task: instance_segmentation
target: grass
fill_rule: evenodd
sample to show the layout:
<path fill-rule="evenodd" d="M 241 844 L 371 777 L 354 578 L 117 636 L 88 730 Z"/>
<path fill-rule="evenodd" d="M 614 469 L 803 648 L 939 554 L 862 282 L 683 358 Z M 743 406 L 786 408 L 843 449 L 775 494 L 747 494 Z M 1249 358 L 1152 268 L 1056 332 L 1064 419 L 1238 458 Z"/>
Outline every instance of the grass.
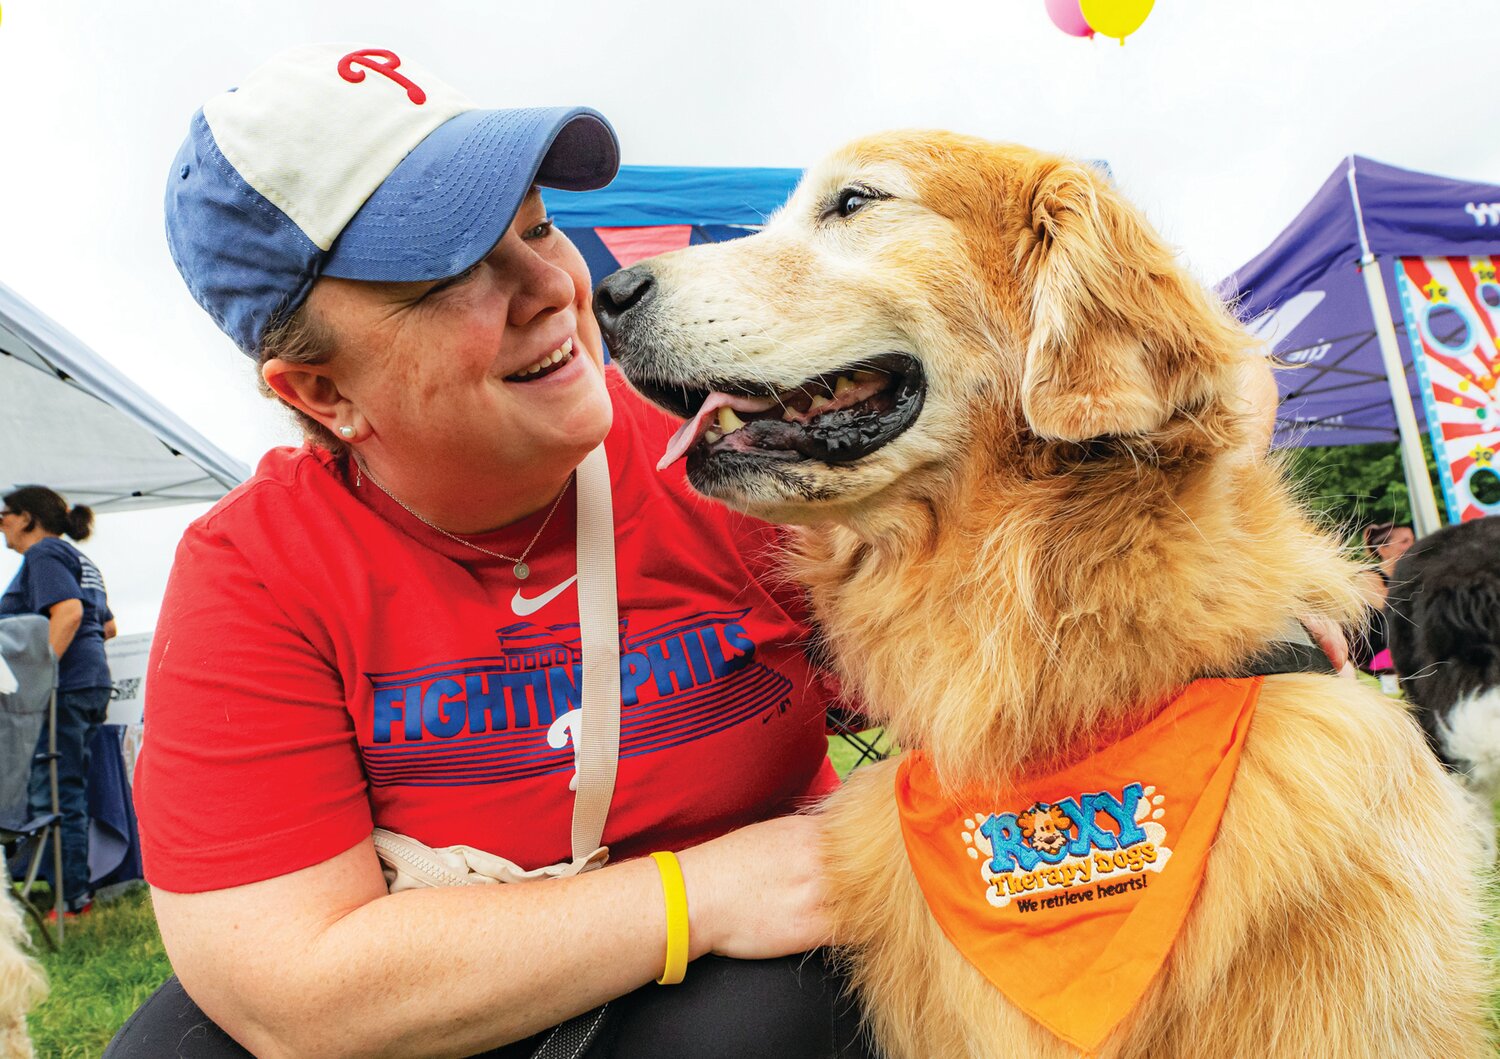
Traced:
<path fill-rule="evenodd" d="M 172 974 L 159 936 L 146 887 L 141 886 L 106 904 L 98 902 L 89 914 L 65 924 L 65 944 L 59 954 L 34 941 L 36 955 L 45 968 L 50 985 L 50 995 L 29 1014 L 29 1025 L 37 1056 L 47 1059 L 97 1059 L 113 1035 L 139 1005 Z"/>
<path fill-rule="evenodd" d="M 98 904 L 92 913 L 67 925 L 64 952 L 52 953 L 38 942 L 35 947 L 51 984 L 50 996 L 28 1016 L 37 1055 L 46 1059 L 96 1059 L 127 1017 L 172 973 L 157 930 L 146 889 L 142 886 L 107 904 Z M 841 775 L 845 775 L 859 757 L 859 750 L 841 738 L 830 739 L 830 757 Z M 1497 916 L 1491 920 L 1491 947 L 1500 952 L 1500 896 L 1491 901 Z M 1497 990 L 1491 1005 L 1495 1022 L 1500 1027 L 1500 994 Z"/>

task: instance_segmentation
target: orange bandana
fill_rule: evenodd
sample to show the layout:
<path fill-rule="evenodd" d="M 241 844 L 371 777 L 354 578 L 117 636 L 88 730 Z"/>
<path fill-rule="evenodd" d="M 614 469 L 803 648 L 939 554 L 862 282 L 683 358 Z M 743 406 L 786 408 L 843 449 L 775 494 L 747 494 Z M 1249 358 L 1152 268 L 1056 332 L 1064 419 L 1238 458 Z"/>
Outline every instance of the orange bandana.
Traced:
<path fill-rule="evenodd" d="M 1167 956 L 1200 886 L 1263 678 L 1198 680 L 1141 729 L 1067 769 L 999 791 L 969 789 L 956 798 L 943 794 L 930 763 L 920 751 L 907 754 L 897 772 L 896 796 L 908 858 L 934 918 L 960 952 L 1026 1014 L 1086 1053 L 1092 1053 L 1138 1002 Z"/>

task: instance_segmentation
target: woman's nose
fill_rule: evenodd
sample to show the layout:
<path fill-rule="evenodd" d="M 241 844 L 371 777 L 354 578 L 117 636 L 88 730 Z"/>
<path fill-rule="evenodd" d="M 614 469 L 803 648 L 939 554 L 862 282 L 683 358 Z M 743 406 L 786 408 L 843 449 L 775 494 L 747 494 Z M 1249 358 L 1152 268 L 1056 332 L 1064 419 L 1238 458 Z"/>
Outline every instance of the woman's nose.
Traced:
<path fill-rule="evenodd" d="M 618 342 L 620 330 L 627 315 L 646 306 L 655 295 L 656 287 L 654 276 L 648 266 L 638 265 L 614 273 L 603 280 L 595 291 L 593 303 L 595 313 L 607 341 L 613 346 Z"/>

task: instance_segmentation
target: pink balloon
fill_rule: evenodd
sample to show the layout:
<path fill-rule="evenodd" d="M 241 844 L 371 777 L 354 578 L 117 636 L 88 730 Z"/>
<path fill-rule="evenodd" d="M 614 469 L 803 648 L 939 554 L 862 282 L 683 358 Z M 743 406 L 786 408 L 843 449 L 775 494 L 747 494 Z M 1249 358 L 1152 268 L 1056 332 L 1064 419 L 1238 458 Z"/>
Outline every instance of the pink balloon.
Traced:
<path fill-rule="evenodd" d="M 1089 38 L 1093 37 L 1095 32 L 1084 17 L 1080 7 L 1080 0 L 1045 0 L 1046 9 L 1050 18 L 1059 29 L 1070 35 Z"/>

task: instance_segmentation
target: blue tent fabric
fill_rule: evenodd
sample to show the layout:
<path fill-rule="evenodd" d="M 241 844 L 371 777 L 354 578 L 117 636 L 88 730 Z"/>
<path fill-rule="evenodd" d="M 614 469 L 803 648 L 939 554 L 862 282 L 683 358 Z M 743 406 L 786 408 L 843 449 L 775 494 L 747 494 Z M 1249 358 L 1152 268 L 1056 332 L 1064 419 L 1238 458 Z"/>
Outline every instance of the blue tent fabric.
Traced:
<path fill-rule="evenodd" d="M 1500 185 L 1464 181 L 1403 169 L 1352 154 L 1340 164 L 1297 217 L 1262 253 L 1222 281 L 1218 290 L 1282 360 L 1296 369 L 1278 372 L 1282 396 L 1275 437 L 1281 446 L 1337 445 L 1397 440 L 1396 422 L 1364 283 L 1357 266 L 1367 247 L 1378 258 L 1406 366 L 1411 362 L 1393 270 L 1399 256 L 1455 256 L 1500 253 Z M 1421 421 L 1414 372 L 1407 371 L 1408 385 Z"/>
<path fill-rule="evenodd" d="M 703 167 L 625 166 L 607 188 L 578 194 L 543 188 L 543 197 L 550 214 L 581 252 L 596 284 L 621 266 L 594 229 L 691 225 L 689 245 L 739 238 L 756 230 L 786 201 L 802 174 L 801 169 L 745 167 L 741 168 Z"/>
<path fill-rule="evenodd" d="M 545 202 L 561 228 L 605 227 L 636 227 L 683 224 L 706 225 L 761 225 L 788 197 L 803 173 L 800 168 L 623 166 L 610 186 L 596 191 L 577 193 L 543 190 Z"/>

